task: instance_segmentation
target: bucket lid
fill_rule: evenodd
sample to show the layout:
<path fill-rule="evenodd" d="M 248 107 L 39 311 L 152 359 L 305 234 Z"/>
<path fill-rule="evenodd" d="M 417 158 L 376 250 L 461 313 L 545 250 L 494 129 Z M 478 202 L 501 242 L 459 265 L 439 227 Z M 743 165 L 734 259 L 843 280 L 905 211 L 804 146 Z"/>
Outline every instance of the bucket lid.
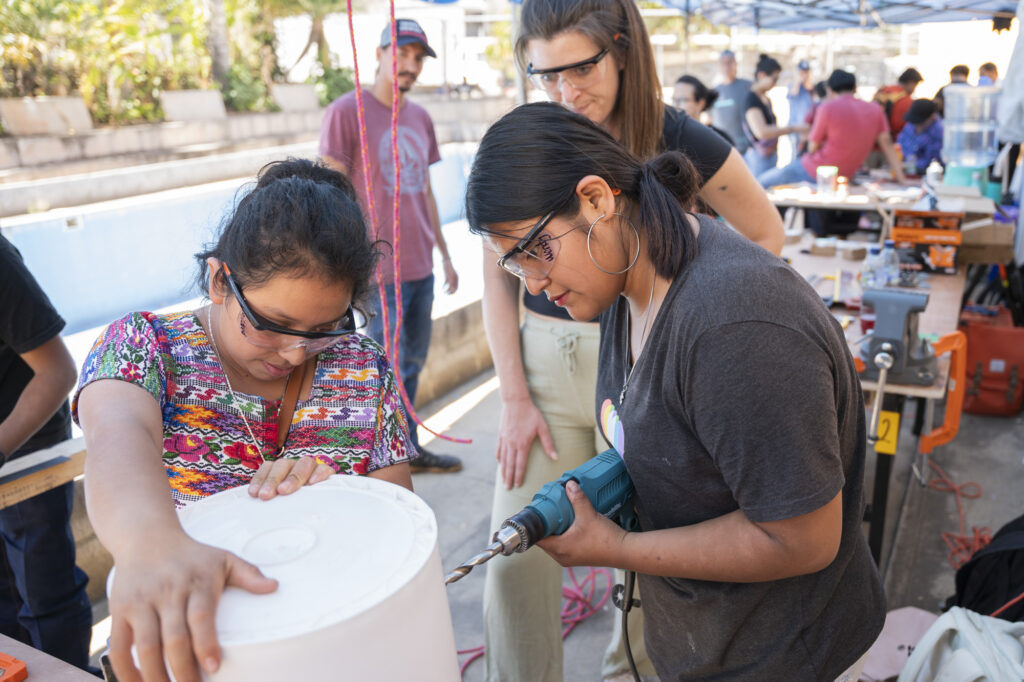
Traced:
<path fill-rule="evenodd" d="M 250 497 L 245 486 L 212 495 L 178 512 L 185 531 L 194 539 L 232 552 L 259 567 L 264 574 L 279 581 L 276 592 L 259 596 L 237 588 L 228 588 L 221 598 L 215 620 L 221 646 L 252 644 L 284 639 L 319 630 L 349 619 L 385 601 L 420 572 L 436 548 L 437 528 L 433 512 L 419 497 L 400 486 L 363 476 L 335 475 L 325 481 L 267 501 Z"/>

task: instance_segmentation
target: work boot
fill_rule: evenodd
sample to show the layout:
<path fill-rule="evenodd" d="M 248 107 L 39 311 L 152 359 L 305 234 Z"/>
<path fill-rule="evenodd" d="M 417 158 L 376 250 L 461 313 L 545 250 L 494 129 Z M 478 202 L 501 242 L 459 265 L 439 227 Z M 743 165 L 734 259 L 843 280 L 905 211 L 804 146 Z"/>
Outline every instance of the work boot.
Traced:
<path fill-rule="evenodd" d="M 419 446 L 418 449 L 419 457 L 410 461 L 410 468 L 412 473 L 452 473 L 460 471 L 463 467 L 460 459 L 453 456 L 433 453 Z"/>

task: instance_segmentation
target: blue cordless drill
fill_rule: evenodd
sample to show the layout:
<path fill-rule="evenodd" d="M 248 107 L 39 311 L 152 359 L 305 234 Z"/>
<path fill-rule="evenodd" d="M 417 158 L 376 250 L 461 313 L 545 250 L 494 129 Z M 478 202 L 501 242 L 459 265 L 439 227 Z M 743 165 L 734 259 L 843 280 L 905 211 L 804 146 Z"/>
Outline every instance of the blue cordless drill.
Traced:
<path fill-rule="evenodd" d="M 575 469 L 566 472 L 558 479 L 545 484 L 533 497 L 529 505 L 503 522 L 500 528 L 494 533 L 491 544 L 484 550 L 446 575 L 445 584 L 459 580 L 477 566 L 499 554 L 508 555 L 525 551 L 543 538 L 565 532 L 573 524 L 574 512 L 564 486 L 571 480 L 576 482 L 598 512 L 614 521 L 627 530 L 636 530 L 637 522 L 632 502 L 634 488 L 623 461 L 615 450 L 608 449 Z"/>

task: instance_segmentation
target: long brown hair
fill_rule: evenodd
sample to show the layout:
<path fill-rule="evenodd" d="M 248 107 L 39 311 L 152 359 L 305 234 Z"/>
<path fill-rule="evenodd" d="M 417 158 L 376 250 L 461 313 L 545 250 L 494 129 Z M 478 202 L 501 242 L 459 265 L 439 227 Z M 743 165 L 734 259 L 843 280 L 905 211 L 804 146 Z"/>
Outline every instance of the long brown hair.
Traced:
<path fill-rule="evenodd" d="M 526 50 L 528 42 L 535 39 L 547 41 L 564 32 L 577 32 L 586 36 L 601 49 L 608 49 L 621 69 L 619 90 L 612 115 L 620 130 L 620 142 L 632 153 L 644 159 L 653 158 L 660 150 L 665 111 L 652 48 L 646 27 L 634 0 L 526 0 L 523 4 L 520 31 L 515 44 L 515 56 L 520 69 L 524 71 L 528 60 Z"/>

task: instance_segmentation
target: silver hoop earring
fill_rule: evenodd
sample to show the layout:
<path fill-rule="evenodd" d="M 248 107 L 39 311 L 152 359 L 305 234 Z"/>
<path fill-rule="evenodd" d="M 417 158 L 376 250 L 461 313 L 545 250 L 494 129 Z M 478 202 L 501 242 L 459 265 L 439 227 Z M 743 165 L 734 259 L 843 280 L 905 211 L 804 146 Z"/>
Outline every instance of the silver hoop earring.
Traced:
<path fill-rule="evenodd" d="M 596 267 L 605 274 L 614 275 L 624 274 L 632 268 L 638 260 L 640 249 L 640 239 L 638 231 L 630 220 L 620 213 L 614 213 L 612 214 L 626 220 L 634 232 L 636 243 L 636 252 L 630 264 L 625 268 L 619 271 L 609 271 L 605 269 L 598 264 L 593 256 L 591 248 L 591 237 L 592 231 L 597 222 L 604 218 L 605 214 L 601 215 L 592 222 L 588 230 L 586 243 L 589 257 L 595 267 Z"/>

